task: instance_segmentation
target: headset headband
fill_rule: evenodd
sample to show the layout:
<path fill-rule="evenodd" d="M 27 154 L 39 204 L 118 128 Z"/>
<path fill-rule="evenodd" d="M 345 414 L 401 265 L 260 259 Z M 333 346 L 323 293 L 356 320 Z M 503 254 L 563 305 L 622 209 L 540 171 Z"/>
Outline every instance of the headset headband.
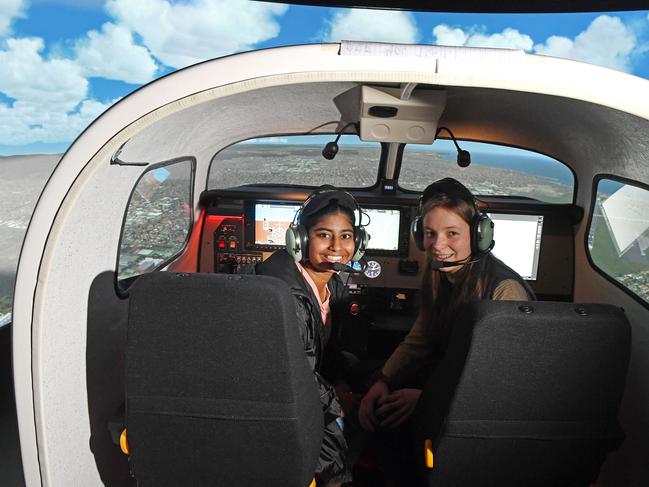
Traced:
<path fill-rule="evenodd" d="M 494 225 L 487 213 L 480 209 L 476 197 L 460 182 L 452 178 L 444 178 L 429 185 L 424 191 L 419 202 L 418 215 L 413 222 L 411 229 L 412 237 L 420 250 L 424 250 L 423 210 L 426 203 L 436 195 L 443 194 L 452 199 L 457 199 L 470 204 L 474 209 L 473 221 L 469 222 L 472 255 L 476 256 L 481 254 L 485 255 L 491 251 L 495 243 L 493 239 L 493 231 Z"/>
<path fill-rule="evenodd" d="M 355 228 L 361 226 L 362 214 L 362 210 L 354 197 L 347 191 L 330 186 L 325 186 L 318 189 L 311 194 L 294 215 L 293 223 L 303 224 L 303 217 L 312 215 L 329 205 L 332 201 L 336 201 L 338 205 L 351 211 L 354 217 L 352 224 Z"/>
<path fill-rule="evenodd" d="M 422 217 L 421 212 L 425 203 L 437 194 L 443 194 L 451 198 L 457 198 L 467 202 L 473 206 L 477 215 L 482 212 L 477 203 L 476 197 L 460 182 L 452 178 L 447 177 L 430 184 L 424 191 L 420 199 L 419 212 Z"/>
<path fill-rule="evenodd" d="M 362 217 L 364 213 L 355 198 L 347 191 L 327 185 L 319 188 L 310 195 L 295 214 L 292 222 L 286 232 L 286 251 L 298 262 L 302 261 L 308 254 L 308 247 L 309 239 L 307 230 L 303 223 L 303 217 L 315 214 L 329 205 L 332 201 L 336 201 L 339 207 L 351 210 L 354 219 L 352 223 L 354 230 L 354 253 L 351 259 L 352 262 L 357 262 L 363 257 L 370 237 L 362 225 Z"/>

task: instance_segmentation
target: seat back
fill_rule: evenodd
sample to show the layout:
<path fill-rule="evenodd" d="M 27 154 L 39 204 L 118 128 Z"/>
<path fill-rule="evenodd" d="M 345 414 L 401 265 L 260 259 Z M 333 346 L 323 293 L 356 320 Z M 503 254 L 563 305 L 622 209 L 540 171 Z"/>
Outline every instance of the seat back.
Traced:
<path fill-rule="evenodd" d="M 617 447 L 623 437 L 617 418 L 629 361 L 631 333 L 629 324 L 622 310 L 611 305 L 535 302 L 482 301 L 467 307 L 456 321 L 445 357 L 431 376 L 422 395 L 416 417 L 422 432 L 417 441 L 423 458 L 424 439 L 432 440 L 432 468 L 425 471 L 428 484 L 435 487 L 457 485 L 504 486 L 586 486 L 595 481 L 607 452 Z"/>
<path fill-rule="evenodd" d="M 272 277 L 158 272 L 140 278 L 131 291 L 126 359 L 126 421 L 132 473 L 142 486 L 217 486 L 252 485 L 305 487 L 312 481 L 322 439 L 323 421 L 316 383 L 301 345 L 292 296 L 286 284 Z"/>

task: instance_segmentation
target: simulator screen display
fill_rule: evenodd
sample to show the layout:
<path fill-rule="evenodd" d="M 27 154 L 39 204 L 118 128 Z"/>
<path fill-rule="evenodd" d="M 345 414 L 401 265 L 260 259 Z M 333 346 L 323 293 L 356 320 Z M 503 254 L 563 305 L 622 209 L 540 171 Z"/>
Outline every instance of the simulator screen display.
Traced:
<path fill-rule="evenodd" d="M 366 249 L 373 250 L 378 250 L 397 251 L 399 247 L 400 213 L 399 209 L 368 209 L 366 207 L 363 211 L 370 219 L 369 224 L 364 225 L 371 238 Z M 364 224 L 367 217 L 363 217 Z"/>
<path fill-rule="evenodd" d="M 299 209 L 301 205 L 293 204 L 269 203 L 256 203 L 254 207 L 255 223 L 255 244 L 265 246 L 271 245 L 276 246 L 285 246 L 285 231 L 293 221 L 295 214 Z M 363 225 L 369 219 L 369 223 L 364 226 L 371 237 L 367 248 L 371 250 L 378 250 L 397 251 L 399 244 L 400 211 L 396 209 L 362 209 L 366 216 L 363 217 Z"/>
<path fill-rule="evenodd" d="M 543 216 L 537 215 L 493 214 L 488 214 L 494 223 L 494 236 L 495 244 L 493 254 L 527 280 L 536 280 L 542 235 Z"/>
<path fill-rule="evenodd" d="M 255 244 L 260 245 L 268 245 L 285 246 L 285 231 L 293 221 L 295 214 L 299 209 L 301 205 L 270 203 L 256 203 L 255 208 Z"/>

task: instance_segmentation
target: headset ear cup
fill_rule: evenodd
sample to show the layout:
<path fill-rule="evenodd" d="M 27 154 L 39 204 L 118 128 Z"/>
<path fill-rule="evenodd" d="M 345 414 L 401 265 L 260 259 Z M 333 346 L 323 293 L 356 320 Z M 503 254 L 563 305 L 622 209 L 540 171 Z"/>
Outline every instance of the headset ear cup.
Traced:
<path fill-rule="evenodd" d="M 477 252 L 481 253 L 486 252 L 491 249 L 493 241 L 494 224 L 487 214 L 481 212 L 476 223 L 475 245 Z"/>
<path fill-rule="evenodd" d="M 411 236 L 417 247 L 420 251 L 424 251 L 423 232 L 423 220 L 421 216 L 416 216 L 411 224 Z"/>
<path fill-rule="evenodd" d="M 306 258 L 308 254 L 308 234 L 303 225 L 290 224 L 285 233 L 286 250 L 296 262 L 299 262 Z"/>
<path fill-rule="evenodd" d="M 361 260 L 365 253 L 368 244 L 370 239 L 370 235 L 366 232 L 365 228 L 361 226 L 362 227 L 355 227 L 354 231 L 355 237 L 355 252 L 351 259 L 351 262 L 357 262 Z"/>

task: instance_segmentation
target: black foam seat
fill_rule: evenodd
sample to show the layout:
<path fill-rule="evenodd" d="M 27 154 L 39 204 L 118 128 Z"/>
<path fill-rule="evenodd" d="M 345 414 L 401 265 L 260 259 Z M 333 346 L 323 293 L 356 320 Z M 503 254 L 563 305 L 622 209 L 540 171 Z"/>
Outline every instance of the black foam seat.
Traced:
<path fill-rule="evenodd" d="M 423 392 L 415 417 L 418 434 L 417 443 L 423 464 L 425 441 L 429 440 L 429 458 L 432 468 L 424 469 L 425 483 L 431 486 L 489 486 L 508 487 L 587 486 L 595 481 L 607 453 L 618 446 L 624 437 L 617 418 L 628 366 L 631 338 L 630 326 L 622 310 L 611 305 L 567 303 L 485 301 L 466 307 L 456 321 L 445 357 L 433 373 Z"/>
<path fill-rule="evenodd" d="M 306 487 L 312 482 L 322 439 L 323 421 L 317 388 L 301 344 L 292 297 L 286 284 L 272 277 L 213 274 L 185 274 L 158 272 L 140 278 L 131 291 L 126 366 L 126 421 L 132 474 L 141 486 L 238 486 L 253 485 Z"/>

